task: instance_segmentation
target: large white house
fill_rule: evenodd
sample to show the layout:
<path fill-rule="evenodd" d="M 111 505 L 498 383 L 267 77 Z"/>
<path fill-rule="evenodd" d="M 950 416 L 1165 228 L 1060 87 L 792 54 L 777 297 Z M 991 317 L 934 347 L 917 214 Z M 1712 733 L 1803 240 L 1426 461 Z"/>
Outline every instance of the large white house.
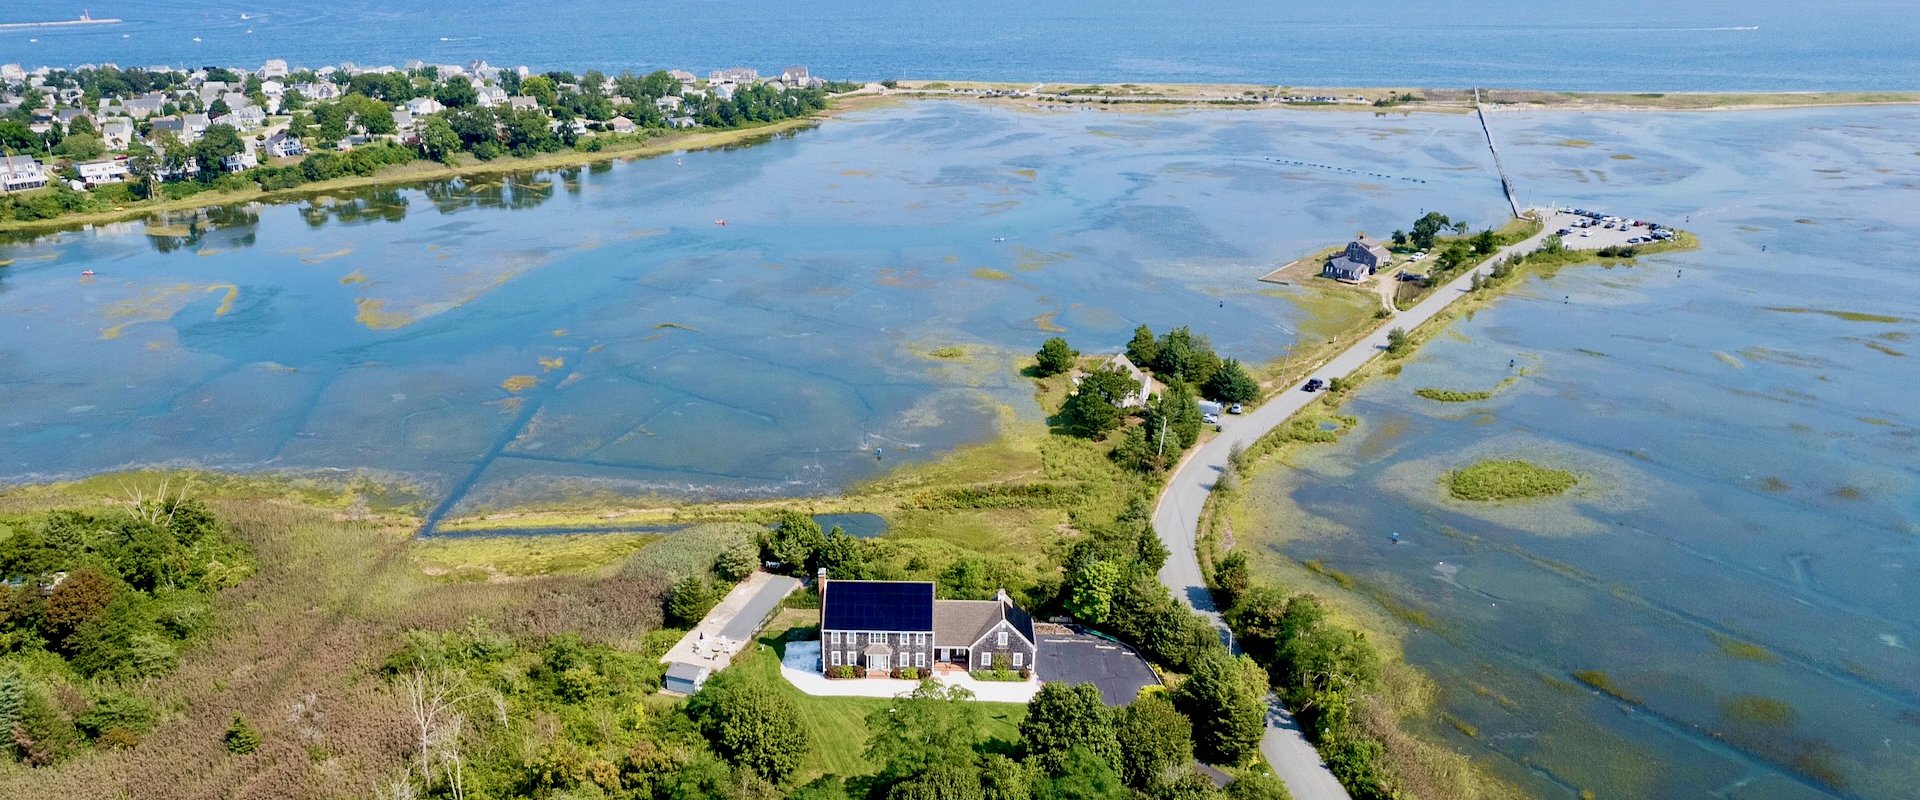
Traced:
<path fill-rule="evenodd" d="M 0 155 L 0 192 L 13 192 L 41 188 L 47 185 L 47 178 L 40 163 L 31 156 Z"/>
<path fill-rule="evenodd" d="M 75 167 L 79 174 L 83 183 L 89 188 L 103 184 L 124 182 L 129 175 L 124 161 L 117 159 L 105 159 L 97 161 L 76 164 Z"/>

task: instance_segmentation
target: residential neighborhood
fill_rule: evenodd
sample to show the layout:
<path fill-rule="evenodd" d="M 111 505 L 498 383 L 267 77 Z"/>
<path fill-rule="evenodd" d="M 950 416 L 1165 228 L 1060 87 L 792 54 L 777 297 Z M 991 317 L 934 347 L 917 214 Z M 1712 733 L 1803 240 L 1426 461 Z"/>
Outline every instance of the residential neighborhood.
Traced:
<path fill-rule="evenodd" d="M 854 89 L 853 84 L 830 84 L 798 65 L 764 77 L 754 67 L 717 68 L 702 79 L 684 70 L 610 76 L 599 71 L 537 73 L 525 66 L 502 68 L 477 60 L 465 64 L 339 65 L 304 68 L 271 58 L 255 69 L 84 66 L 74 69 L 0 67 L 0 219 L 32 220 L 157 197 L 183 197 L 209 188 L 238 189 L 253 183 L 270 190 L 346 175 L 369 175 L 382 166 L 420 158 L 451 162 L 464 157 L 482 160 L 572 148 L 600 150 L 609 137 L 643 136 L 652 131 L 737 127 L 803 115 L 823 108 L 826 92 Z"/>

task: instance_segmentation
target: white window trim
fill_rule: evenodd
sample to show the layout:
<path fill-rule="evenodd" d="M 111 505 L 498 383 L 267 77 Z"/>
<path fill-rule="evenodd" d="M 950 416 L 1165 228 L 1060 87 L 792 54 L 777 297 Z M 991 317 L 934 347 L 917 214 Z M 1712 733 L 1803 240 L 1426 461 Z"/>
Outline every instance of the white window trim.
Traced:
<path fill-rule="evenodd" d="M 996 632 L 996 646 L 1003 647 L 1007 646 L 1008 642 L 1008 634 L 1004 629 Z"/>
<path fill-rule="evenodd" d="M 841 652 L 836 650 L 837 651 L 832 651 L 831 661 L 831 665 L 835 667 L 842 666 L 842 661 Z"/>
<path fill-rule="evenodd" d="M 926 667 L 926 654 L 923 650 L 915 653 L 915 657 L 914 659 L 916 668 L 922 668 Z"/>
<path fill-rule="evenodd" d="M 983 651 L 979 654 L 980 658 L 980 667 L 991 667 L 991 654 Z"/>
<path fill-rule="evenodd" d="M 1012 652 L 1012 666 L 1016 668 L 1023 667 L 1024 653 L 1018 651 Z"/>
<path fill-rule="evenodd" d="M 841 644 L 841 633 L 838 631 L 831 631 L 829 634 L 831 644 Z"/>

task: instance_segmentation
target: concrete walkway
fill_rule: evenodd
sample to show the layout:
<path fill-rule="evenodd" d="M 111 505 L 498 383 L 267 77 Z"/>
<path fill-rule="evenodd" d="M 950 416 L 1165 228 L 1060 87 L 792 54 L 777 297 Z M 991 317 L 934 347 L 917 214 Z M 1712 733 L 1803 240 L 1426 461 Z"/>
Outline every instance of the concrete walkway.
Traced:
<path fill-rule="evenodd" d="M 904 696 L 916 689 L 920 682 L 887 678 L 851 679 L 829 679 L 820 673 L 820 642 L 816 641 L 787 642 L 783 656 L 781 670 L 782 676 L 807 695 L 888 698 Z M 1042 682 L 1035 680 L 1012 682 L 978 681 L 963 672 L 935 672 L 934 679 L 946 685 L 963 687 L 972 692 L 976 701 L 1026 704 L 1038 691 Z"/>
<path fill-rule="evenodd" d="M 1175 468 L 1160 496 L 1153 523 L 1170 556 L 1160 573 L 1161 583 L 1220 628 L 1226 628 L 1202 577 L 1195 550 L 1199 513 L 1234 444 L 1248 446 L 1317 399 L 1319 395 L 1302 391 L 1292 385 L 1245 415 L 1221 417 L 1221 432 L 1195 449 Z M 1489 265 L 1514 253 L 1534 251 L 1555 230 L 1578 219 L 1569 214 L 1553 214 L 1547 220 L 1541 233 L 1498 251 L 1485 261 L 1430 293 L 1412 308 L 1397 314 L 1372 334 L 1334 357 L 1310 375 L 1322 379 L 1349 376 L 1384 351 L 1391 328 L 1415 329 L 1469 292 L 1473 275 L 1491 271 Z M 1276 700 L 1270 713 L 1261 751 L 1296 800 L 1345 800 L 1349 797 L 1293 722 L 1292 717 Z"/>
<path fill-rule="evenodd" d="M 800 587 L 800 580 L 756 571 L 729 591 L 709 613 L 661 658 L 663 664 L 681 663 L 707 667 L 716 671 L 725 667 L 742 647 L 749 643 L 787 595 Z"/>

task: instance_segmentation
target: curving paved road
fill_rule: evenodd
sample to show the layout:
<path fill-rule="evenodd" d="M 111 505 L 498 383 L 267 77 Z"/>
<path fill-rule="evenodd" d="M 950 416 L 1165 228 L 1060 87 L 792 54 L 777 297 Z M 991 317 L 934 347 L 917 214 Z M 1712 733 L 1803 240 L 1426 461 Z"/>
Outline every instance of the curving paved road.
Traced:
<path fill-rule="evenodd" d="M 1220 433 L 1197 447 L 1176 466 L 1160 496 L 1153 522 L 1160 538 L 1171 554 L 1159 575 L 1162 584 L 1224 630 L 1225 626 L 1202 577 L 1194 550 L 1200 511 L 1234 444 L 1248 446 L 1318 398 L 1291 385 L 1246 415 L 1222 417 Z M 1388 332 L 1396 327 L 1412 330 L 1469 292 L 1473 275 L 1489 271 L 1488 265 L 1513 253 L 1536 250 L 1551 232 L 1578 219 L 1569 214 L 1552 214 L 1539 234 L 1495 252 L 1490 258 L 1429 294 L 1412 308 L 1399 313 L 1373 333 L 1314 370 L 1311 376 L 1323 379 L 1348 376 L 1385 350 Z M 1290 713 L 1275 699 L 1269 712 L 1267 729 L 1260 750 L 1296 800 L 1350 800 L 1348 796 L 1294 722 Z"/>

